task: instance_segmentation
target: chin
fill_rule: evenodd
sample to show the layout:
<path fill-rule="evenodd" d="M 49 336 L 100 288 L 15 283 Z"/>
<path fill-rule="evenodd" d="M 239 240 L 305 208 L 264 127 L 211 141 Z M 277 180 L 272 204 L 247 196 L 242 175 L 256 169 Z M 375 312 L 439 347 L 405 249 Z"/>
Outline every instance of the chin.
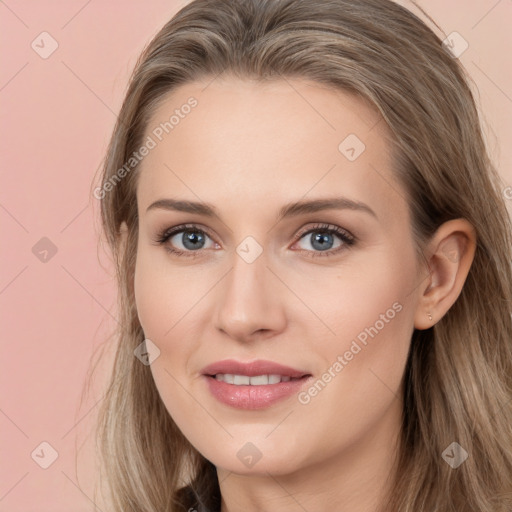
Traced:
<path fill-rule="evenodd" d="M 268 477 L 268 474 L 275 475 L 283 475 L 292 473 L 299 469 L 301 465 L 300 461 L 293 461 L 292 459 L 295 454 L 291 449 L 290 452 L 283 450 L 279 451 L 273 448 L 270 455 L 265 455 L 266 447 L 259 450 L 249 442 L 237 449 L 230 448 L 221 454 L 212 454 L 207 458 L 218 468 L 240 475 L 263 476 Z"/>

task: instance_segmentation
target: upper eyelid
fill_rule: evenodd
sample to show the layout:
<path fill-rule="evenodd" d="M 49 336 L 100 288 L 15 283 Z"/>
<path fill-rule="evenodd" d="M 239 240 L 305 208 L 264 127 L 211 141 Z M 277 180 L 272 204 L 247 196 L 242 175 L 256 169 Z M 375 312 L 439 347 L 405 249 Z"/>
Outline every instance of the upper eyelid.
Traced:
<path fill-rule="evenodd" d="M 174 236 L 184 231 L 191 231 L 195 230 L 203 232 L 211 238 L 214 238 L 208 228 L 205 227 L 198 224 L 194 224 L 186 223 L 188 224 L 174 226 L 163 231 L 162 234 L 166 235 L 168 232 L 170 236 Z"/>
<path fill-rule="evenodd" d="M 355 236 L 350 233 L 350 231 L 345 228 L 329 223 L 316 223 L 315 225 L 304 228 L 298 231 L 297 237 L 301 237 L 306 234 L 312 231 L 319 231 L 323 230 L 328 231 L 332 231 L 339 235 L 345 234 L 349 237 L 355 239 Z"/>

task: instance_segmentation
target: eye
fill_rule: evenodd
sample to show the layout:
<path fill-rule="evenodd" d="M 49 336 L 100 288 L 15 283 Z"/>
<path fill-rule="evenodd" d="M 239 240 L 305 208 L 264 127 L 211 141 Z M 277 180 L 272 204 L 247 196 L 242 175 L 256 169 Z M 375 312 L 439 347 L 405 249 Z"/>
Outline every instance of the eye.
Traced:
<path fill-rule="evenodd" d="M 213 241 L 206 232 L 195 225 L 182 225 L 165 230 L 159 234 L 156 242 L 161 245 L 165 245 L 166 250 L 172 253 L 185 256 L 194 256 L 202 249 L 212 248 L 207 246 L 207 239 Z"/>
<path fill-rule="evenodd" d="M 200 255 L 202 249 L 220 247 L 212 239 L 205 230 L 193 224 L 172 227 L 165 230 L 160 233 L 155 241 L 158 245 L 163 245 L 167 251 L 179 256 L 191 257 L 195 257 Z M 303 231 L 297 235 L 295 244 L 299 243 L 304 239 L 307 243 L 300 250 L 311 254 L 312 257 L 323 256 L 328 256 L 342 251 L 355 244 L 356 238 L 348 232 L 338 226 L 326 224 L 319 224 L 306 231 Z M 210 246 L 208 246 L 208 240 L 210 240 Z"/>
<path fill-rule="evenodd" d="M 339 227 L 326 224 L 322 224 L 314 226 L 307 231 L 299 234 L 298 237 L 299 242 L 305 239 L 306 247 L 301 249 L 312 253 L 312 257 L 321 256 L 326 256 L 334 254 L 344 250 L 354 244 L 356 240 L 351 234 Z M 338 243 L 336 246 L 336 239 L 338 239 Z"/>

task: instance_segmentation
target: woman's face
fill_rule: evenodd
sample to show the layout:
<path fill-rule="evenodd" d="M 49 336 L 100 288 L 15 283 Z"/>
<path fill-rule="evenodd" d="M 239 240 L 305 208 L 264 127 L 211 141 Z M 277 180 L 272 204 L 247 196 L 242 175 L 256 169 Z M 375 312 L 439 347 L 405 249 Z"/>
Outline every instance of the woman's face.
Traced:
<path fill-rule="evenodd" d="M 387 450 L 399 430 L 401 409 L 401 383 L 425 273 L 416 260 L 405 193 L 394 178 L 385 122 L 367 105 L 351 95 L 305 81 L 291 80 L 263 84 L 233 78 L 185 85 L 171 93 L 153 115 L 146 133 L 147 153 L 142 160 L 137 192 L 139 231 L 135 280 L 136 305 L 144 334 L 161 351 L 149 368 L 168 412 L 191 444 L 216 466 L 237 473 L 284 474 L 357 455 L 370 463 L 377 451 Z M 243 363 L 239 367 L 223 364 L 227 360 Z M 169 234 L 169 229 L 187 224 L 182 230 Z M 242 366 L 259 360 L 262 365 Z M 271 362 L 288 368 L 273 368 Z"/>

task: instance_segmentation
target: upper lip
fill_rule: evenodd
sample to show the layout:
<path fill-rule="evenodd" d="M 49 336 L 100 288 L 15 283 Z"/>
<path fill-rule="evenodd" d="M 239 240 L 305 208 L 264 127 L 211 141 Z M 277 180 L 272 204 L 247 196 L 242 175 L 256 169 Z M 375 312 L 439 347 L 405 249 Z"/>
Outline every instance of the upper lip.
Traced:
<path fill-rule="evenodd" d="M 201 370 L 201 374 L 213 376 L 219 374 L 229 374 L 250 376 L 267 375 L 278 375 L 299 378 L 310 374 L 308 372 L 300 370 L 270 361 L 264 360 L 257 360 L 249 362 L 245 362 L 229 359 L 212 363 Z"/>

